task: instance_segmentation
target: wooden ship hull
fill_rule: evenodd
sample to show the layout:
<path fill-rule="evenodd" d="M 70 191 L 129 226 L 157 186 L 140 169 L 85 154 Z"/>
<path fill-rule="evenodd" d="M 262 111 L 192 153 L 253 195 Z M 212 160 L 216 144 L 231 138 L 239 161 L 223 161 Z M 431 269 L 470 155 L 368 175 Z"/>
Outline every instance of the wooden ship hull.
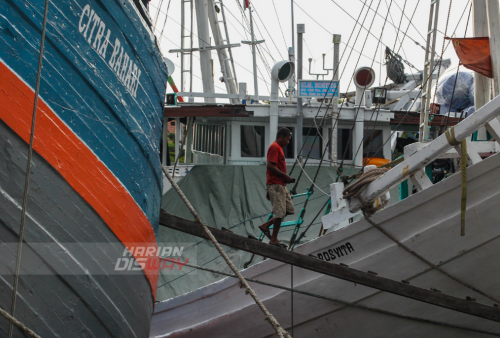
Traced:
<path fill-rule="evenodd" d="M 468 195 L 466 219 L 466 236 L 460 236 L 460 174 L 456 174 L 375 214 L 371 219 L 404 244 L 453 276 L 498 299 L 500 294 L 497 284 L 500 279 L 497 258 L 500 253 L 500 238 L 498 196 L 500 189 L 500 155 L 496 154 L 468 168 Z M 292 312 L 290 292 L 268 286 L 250 283 L 265 305 L 287 331 L 291 332 L 291 317 L 293 312 L 293 337 L 482 337 L 487 335 L 469 330 L 473 329 L 500 333 L 499 323 L 398 296 L 300 268 L 293 267 L 293 289 L 372 308 L 366 309 L 300 294 L 294 294 Z M 480 295 L 432 268 L 400 247 L 364 219 L 297 247 L 296 252 L 326 260 L 336 264 L 343 263 L 356 270 L 376 272 L 379 276 L 398 281 L 404 280 L 413 285 L 426 289 L 435 289 L 443 293 L 464 299 L 468 296 L 483 304 L 493 306 L 494 301 Z M 157 304 L 152 322 L 151 337 L 272 337 L 274 332 L 252 299 L 241 290 L 236 279 L 229 277 L 198 290 Z M 265 260 L 243 271 L 243 276 L 287 287 L 291 286 L 291 265 L 271 260 Z M 400 315 L 435 321 L 431 323 L 384 313 L 377 309 Z"/>
<path fill-rule="evenodd" d="M 141 13 L 140 2 L 91 0 L 82 2 L 70 0 L 49 3 L 29 188 L 21 266 L 14 317 L 42 337 L 148 337 L 159 272 L 141 267 L 133 273 L 116 273 L 116 263 L 130 245 L 155 246 L 162 190 L 159 150 L 161 135 L 163 106 L 167 71 L 150 28 Z M 0 307 L 10 312 L 29 143 L 44 9 L 44 1 L 39 0 L 30 2 L 0 0 L 0 164 L 0 235 L 2 246 L 0 284 Z M 10 323 L 0 316 L 0 335 L 6 338 Z M 25 336 L 16 327 L 14 337 Z"/>

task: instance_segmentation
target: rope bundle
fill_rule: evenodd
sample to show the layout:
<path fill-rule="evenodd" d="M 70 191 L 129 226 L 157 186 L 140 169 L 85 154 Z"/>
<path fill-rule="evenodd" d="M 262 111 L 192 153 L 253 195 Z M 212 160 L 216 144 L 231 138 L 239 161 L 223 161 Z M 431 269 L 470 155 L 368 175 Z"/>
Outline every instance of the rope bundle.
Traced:
<path fill-rule="evenodd" d="M 377 168 L 368 171 L 362 174 L 358 180 L 354 183 L 344 188 L 343 193 L 343 198 L 349 200 L 352 198 L 358 198 L 362 205 L 361 209 L 369 214 L 373 214 L 374 213 L 386 205 L 388 201 L 377 207 L 373 207 L 373 203 L 363 201 L 360 195 L 366 189 L 369 184 L 377 179 L 389 170 L 386 168 Z"/>

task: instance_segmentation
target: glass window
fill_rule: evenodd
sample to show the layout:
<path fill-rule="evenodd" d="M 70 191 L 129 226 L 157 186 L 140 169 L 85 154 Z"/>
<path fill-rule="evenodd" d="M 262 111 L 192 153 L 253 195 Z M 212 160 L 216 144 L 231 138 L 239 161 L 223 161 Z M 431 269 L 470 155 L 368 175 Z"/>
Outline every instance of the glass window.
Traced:
<path fill-rule="evenodd" d="M 352 144 L 353 140 L 349 138 L 351 134 L 351 129 L 338 129 L 337 132 L 337 159 L 340 160 L 344 159 L 345 160 L 352 160 Z"/>
<path fill-rule="evenodd" d="M 363 152 L 363 157 L 383 157 L 383 139 L 382 130 L 364 129 Z"/>
<path fill-rule="evenodd" d="M 259 126 L 241 125 L 240 129 L 241 145 L 241 157 L 264 157 L 265 130 L 265 126 Z"/>
<path fill-rule="evenodd" d="M 281 128 L 286 128 L 290 130 L 292 134 L 292 136 L 290 140 L 290 143 L 286 146 L 283 149 L 285 156 L 285 158 L 295 158 L 294 149 L 294 132 L 295 132 L 293 127 L 283 126 L 278 127 Z"/>
<path fill-rule="evenodd" d="M 303 140 L 304 146 L 302 151 L 301 156 L 308 156 L 313 159 L 320 159 L 322 155 L 322 140 L 317 130 L 314 126 L 313 128 L 303 128 Z M 302 147 L 298 145 L 299 149 Z"/>

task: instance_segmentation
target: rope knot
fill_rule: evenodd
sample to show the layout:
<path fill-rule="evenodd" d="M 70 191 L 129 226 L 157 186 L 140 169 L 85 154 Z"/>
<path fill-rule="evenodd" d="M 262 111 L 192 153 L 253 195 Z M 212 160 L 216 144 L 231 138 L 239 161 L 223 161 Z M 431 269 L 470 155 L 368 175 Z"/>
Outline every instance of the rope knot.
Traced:
<path fill-rule="evenodd" d="M 343 193 L 343 199 L 349 200 L 352 198 L 358 198 L 361 203 L 361 210 L 369 214 L 373 214 L 387 205 L 388 201 L 386 201 L 377 206 L 373 206 L 373 203 L 368 202 L 363 200 L 360 195 L 367 187 L 371 183 L 386 173 L 389 170 L 385 168 L 374 168 L 363 173 L 358 180 L 354 183 L 344 188 Z"/>

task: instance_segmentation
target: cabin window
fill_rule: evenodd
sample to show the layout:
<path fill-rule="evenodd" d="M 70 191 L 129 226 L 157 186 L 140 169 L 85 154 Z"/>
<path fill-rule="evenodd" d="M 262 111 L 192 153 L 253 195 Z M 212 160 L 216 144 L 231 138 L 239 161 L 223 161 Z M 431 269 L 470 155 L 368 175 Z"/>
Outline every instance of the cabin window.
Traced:
<path fill-rule="evenodd" d="M 383 134 L 382 130 L 375 130 L 371 128 L 364 129 L 363 152 L 363 158 L 379 157 L 383 157 Z"/>
<path fill-rule="evenodd" d="M 265 126 L 260 126 L 240 125 L 241 151 L 241 157 L 248 157 L 259 158 L 264 157 L 265 151 L 264 147 L 265 143 Z"/>
<path fill-rule="evenodd" d="M 322 139 L 316 127 L 310 128 L 303 128 L 303 141 L 304 145 L 300 156 L 308 156 L 312 159 L 321 159 L 322 154 L 323 144 Z M 300 147 L 302 145 L 297 145 Z"/>
<path fill-rule="evenodd" d="M 341 161 L 342 160 L 352 160 L 352 144 L 353 140 L 351 136 L 352 131 L 349 127 L 349 129 L 338 129 L 337 132 L 337 160 Z"/>

